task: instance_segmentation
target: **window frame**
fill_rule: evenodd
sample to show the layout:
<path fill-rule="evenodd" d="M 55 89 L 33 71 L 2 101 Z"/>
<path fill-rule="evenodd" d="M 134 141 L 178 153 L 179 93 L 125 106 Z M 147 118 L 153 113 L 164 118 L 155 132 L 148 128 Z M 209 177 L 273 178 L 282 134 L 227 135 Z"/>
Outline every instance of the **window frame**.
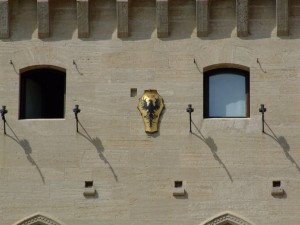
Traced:
<path fill-rule="evenodd" d="M 66 81 L 67 83 L 67 77 L 66 70 L 62 68 L 49 65 L 51 66 L 32 66 L 25 68 L 21 69 L 19 74 L 19 112 L 18 119 L 21 120 L 58 120 L 65 119 L 65 115 L 66 111 L 65 112 L 66 102 L 66 90 L 67 86 Z M 64 83 L 63 85 L 64 87 L 63 106 L 62 111 L 63 109 L 63 115 L 62 117 L 52 118 L 43 117 L 37 118 L 26 118 L 25 116 L 26 100 L 25 102 L 26 96 L 25 98 L 26 89 L 25 87 L 26 79 L 28 79 L 29 75 L 28 73 L 33 72 L 39 70 L 44 70 L 55 71 L 58 73 L 62 73 L 60 74 L 64 77 L 62 79 Z"/>
<path fill-rule="evenodd" d="M 250 118 L 250 72 L 245 70 L 234 68 L 219 68 L 215 69 L 212 69 L 204 72 L 203 75 L 203 100 L 204 98 L 203 105 L 203 117 L 204 119 L 211 118 Z M 242 76 L 245 78 L 245 107 L 246 107 L 245 112 L 245 116 L 240 117 L 230 116 L 219 116 L 221 117 L 214 116 L 210 116 L 209 113 L 209 78 L 212 76 L 218 75 L 222 75 L 222 74 L 226 76 L 227 72 L 235 75 Z"/>

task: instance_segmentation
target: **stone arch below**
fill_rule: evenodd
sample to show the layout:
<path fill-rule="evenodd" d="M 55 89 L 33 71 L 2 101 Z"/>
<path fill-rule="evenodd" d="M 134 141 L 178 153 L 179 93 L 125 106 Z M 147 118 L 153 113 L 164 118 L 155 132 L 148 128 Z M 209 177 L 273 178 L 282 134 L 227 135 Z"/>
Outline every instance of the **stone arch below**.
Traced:
<path fill-rule="evenodd" d="M 250 70 L 250 68 L 246 66 L 238 64 L 230 63 L 221 63 L 217 64 L 214 64 L 207 66 L 203 68 L 203 72 L 205 72 L 215 69 L 222 69 L 226 68 L 239 69 L 249 72 Z"/>
<path fill-rule="evenodd" d="M 225 212 L 210 219 L 200 224 L 203 225 L 254 225 L 254 224 L 247 221 L 243 218 L 232 213 L 226 212 Z"/>
<path fill-rule="evenodd" d="M 23 68 L 20 69 L 20 74 L 21 74 L 28 71 L 32 70 L 41 69 L 51 69 L 60 71 L 66 73 L 66 69 L 62 67 L 55 65 L 44 64 L 40 64 L 38 65 L 33 65 L 27 66 Z"/>
<path fill-rule="evenodd" d="M 48 46 L 34 46 L 26 48 L 10 53 L 8 53 L 7 58 L 11 60 L 13 69 L 18 73 L 21 73 L 32 69 L 39 68 L 43 67 L 57 69 L 57 70 L 66 71 L 74 68 L 74 65 L 72 63 L 72 59 L 74 60 L 78 59 L 78 56 L 72 56 L 66 53 L 66 51 L 64 48 L 60 48 Z"/>
<path fill-rule="evenodd" d="M 66 225 L 56 220 L 55 220 L 49 216 L 44 215 L 46 214 L 37 213 L 29 217 L 27 217 L 19 221 L 12 225 Z"/>

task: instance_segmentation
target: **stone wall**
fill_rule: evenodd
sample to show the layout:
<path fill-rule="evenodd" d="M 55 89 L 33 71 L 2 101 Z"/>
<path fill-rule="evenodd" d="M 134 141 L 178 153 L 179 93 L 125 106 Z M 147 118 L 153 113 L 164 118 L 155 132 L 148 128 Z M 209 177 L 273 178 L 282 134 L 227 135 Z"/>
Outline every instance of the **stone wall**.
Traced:
<path fill-rule="evenodd" d="M 112 0 L 66 1 L 50 0 L 49 12 L 37 17 L 41 5 L 49 4 L 47 0 L 10 1 L 0 0 L 0 32 L 3 37 L 0 41 L 0 104 L 7 106 L 7 135 L 3 135 L 3 124 L 0 125 L 0 225 L 11 225 L 39 212 L 65 224 L 82 225 L 116 224 L 179 225 L 197 225 L 227 211 L 254 225 L 300 225 L 300 193 L 300 112 L 300 80 L 299 76 L 300 36 L 299 3 L 295 0 L 289 2 L 288 27 L 288 34 L 284 36 L 277 32 L 277 22 L 278 8 L 275 1 L 263 0 L 248 0 L 248 34 L 244 32 L 245 21 L 236 16 L 237 3 L 232 0 L 162 1 L 145 0 L 141 1 Z M 250 118 L 241 119 L 203 119 L 203 71 L 207 66 L 218 65 L 241 65 L 250 68 Z M 65 119 L 18 120 L 19 110 L 19 87 L 20 71 L 27 67 L 41 65 L 54 66 L 66 69 L 66 90 Z M 138 99 L 146 89 L 156 89 L 163 98 L 166 106 L 161 122 L 159 134 L 149 135 L 145 133 L 142 119 L 137 109 Z M 174 181 L 185 181 L 187 194 L 182 198 L 174 198 L 173 193 Z M 85 181 L 93 180 L 97 193 L 96 197 L 87 197 L 83 195 Z M 278 198 L 271 195 L 273 180 L 281 180 L 285 193 Z M 76 103 L 81 107 L 79 133 L 76 133 L 73 109 Z M 194 134 L 189 133 L 189 118 L 185 108 L 191 103 L 196 111 L 192 114 Z M 266 134 L 262 133 L 260 104 L 266 104 Z M 49 33 L 39 30 L 40 17 L 49 27 Z M 130 97 L 131 88 L 137 88 L 137 97 Z M 242 37 L 238 37 L 237 23 L 241 25 Z M 79 26 L 83 35 L 78 37 Z M 283 10 L 280 18 L 286 18 Z M 202 10 L 206 5 L 209 11 Z"/>

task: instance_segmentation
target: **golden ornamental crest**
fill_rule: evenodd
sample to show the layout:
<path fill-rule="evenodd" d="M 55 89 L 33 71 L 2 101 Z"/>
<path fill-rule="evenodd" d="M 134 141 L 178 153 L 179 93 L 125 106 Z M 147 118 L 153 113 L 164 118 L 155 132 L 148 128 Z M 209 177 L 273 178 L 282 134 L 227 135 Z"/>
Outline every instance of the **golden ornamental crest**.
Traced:
<path fill-rule="evenodd" d="M 157 90 L 145 90 L 143 96 L 139 99 L 138 108 L 144 121 L 145 128 L 145 132 L 150 133 L 154 133 L 158 131 L 158 127 L 159 119 L 161 113 L 164 107 L 164 105 L 162 97 L 158 94 Z"/>

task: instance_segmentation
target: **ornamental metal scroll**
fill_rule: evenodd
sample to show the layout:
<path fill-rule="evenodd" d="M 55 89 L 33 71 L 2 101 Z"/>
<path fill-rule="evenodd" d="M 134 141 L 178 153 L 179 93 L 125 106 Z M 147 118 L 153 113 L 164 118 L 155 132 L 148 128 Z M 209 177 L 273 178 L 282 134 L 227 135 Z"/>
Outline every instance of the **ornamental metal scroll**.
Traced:
<path fill-rule="evenodd" d="M 222 214 L 217 216 L 212 219 L 210 219 L 207 221 L 203 223 L 200 224 L 202 225 L 219 225 L 228 224 L 226 223 L 233 225 L 253 225 L 248 222 L 240 217 L 231 213 L 224 213 Z"/>
<path fill-rule="evenodd" d="M 38 224 L 45 225 L 64 225 L 63 223 L 56 221 L 48 216 L 43 215 L 39 213 L 37 213 L 18 222 L 13 225 L 34 225 Z"/>
<path fill-rule="evenodd" d="M 164 107 L 164 105 L 163 98 L 158 94 L 157 90 L 145 90 L 143 96 L 139 99 L 138 108 L 140 112 L 144 122 L 145 130 L 146 133 L 154 133 L 158 131 L 158 127 L 160 115 Z"/>

